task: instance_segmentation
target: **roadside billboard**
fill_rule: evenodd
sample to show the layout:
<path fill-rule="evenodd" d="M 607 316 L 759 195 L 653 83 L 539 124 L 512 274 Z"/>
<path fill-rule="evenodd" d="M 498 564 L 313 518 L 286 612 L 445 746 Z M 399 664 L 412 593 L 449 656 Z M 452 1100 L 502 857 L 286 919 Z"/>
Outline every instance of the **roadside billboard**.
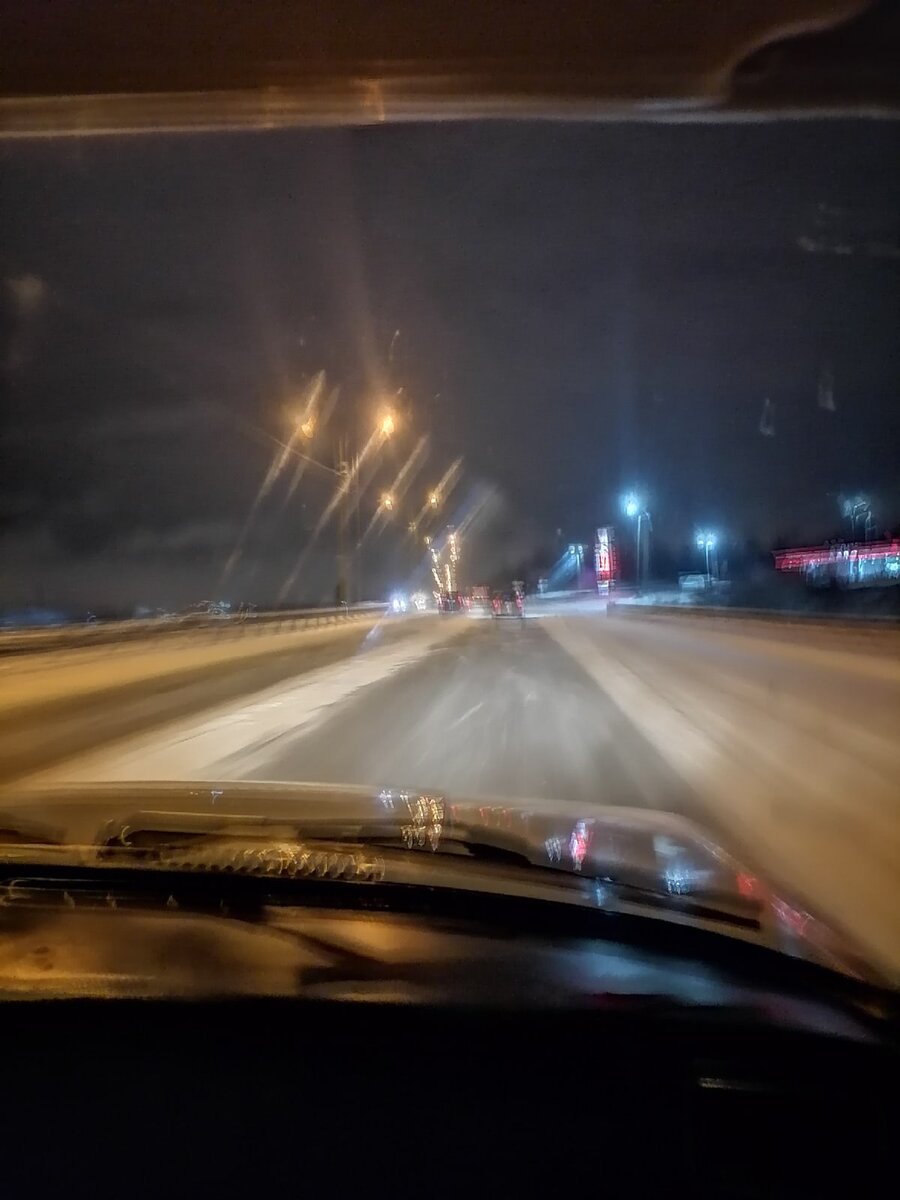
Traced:
<path fill-rule="evenodd" d="M 595 548 L 595 566 L 598 591 L 602 594 L 608 593 L 618 577 L 618 567 L 615 543 L 615 532 L 613 527 L 605 526 L 597 529 Z"/>

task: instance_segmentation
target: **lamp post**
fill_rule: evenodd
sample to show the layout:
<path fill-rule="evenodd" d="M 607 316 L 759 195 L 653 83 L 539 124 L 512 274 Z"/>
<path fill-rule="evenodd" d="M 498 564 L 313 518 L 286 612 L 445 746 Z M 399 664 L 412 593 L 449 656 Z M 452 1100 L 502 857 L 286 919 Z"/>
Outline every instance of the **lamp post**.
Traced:
<path fill-rule="evenodd" d="M 645 555 L 645 543 L 646 539 L 642 539 L 644 521 L 650 527 L 650 513 L 646 509 L 642 500 L 635 493 L 631 492 L 623 496 L 622 505 L 625 516 L 631 519 L 636 519 L 636 567 L 635 571 L 636 591 L 640 591 L 644 573 L 643 564 L 643 559 Z"/>
<path fill-rule="evenodd" d="M 704 531 L 696 534 L 696 546 L 705 552 L 706 578 L 708 588 L 711 582 L 710 565 L 710 551 L 714 549 L 717 541 L 716 535 L 710 532 Z"/>
<path fill-rule="evenodd" d="M 843 516 L 849 519 L 850 524 L 851 540 L 856 540 L 858 523 L 862 523 L 863 541 L 869 541 L 872 524 L 872 506 L 868 497 L 861 495 L 848 498 L 842 498 L 841 505 Z"/>
<path fill-rule="evenodd" d="M 305 455 L 308 460 L 336 475 L 339 480 L 337 570 L 336 599 L 339 604 L 349 603 L 353 573 L 351 566 L 359 566 L 358 556 L 359 544 L 357 540 L 352 554 L 348 553 L 347 542 L 351 517 L 354 507 L 358 512 L 359 498 L 359 475 L 361 463 L 374 444 L 386 442 L 396 431 L 396 418 L 391 410 L 383 410 L 379 415 L 368 443 L 362 454 L 357 450 L 351 456 L 346 436 L 339 437 L 337 444 L 337 469 L 329 468 L 324 464 Z M 388 511 L 394 508 L 394 498 L 389 492 L 382 497 L 382 504 Z M 314 425 L 307 434 L 305 427 L 299 426 L 304 436 L 311 437 L 314 432 Z"/>

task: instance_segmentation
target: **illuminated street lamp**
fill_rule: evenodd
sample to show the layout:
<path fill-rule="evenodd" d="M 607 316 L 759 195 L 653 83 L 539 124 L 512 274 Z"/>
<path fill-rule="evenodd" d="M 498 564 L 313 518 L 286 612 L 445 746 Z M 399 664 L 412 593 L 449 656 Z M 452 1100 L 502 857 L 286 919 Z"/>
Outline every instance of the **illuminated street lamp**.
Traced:
<path fill-rule="evenodd" d="M 696 536 L 696 543 L 697 547 L 705 552 L 705 556 L 707 585 L 710 581 L 710 551 L 715 548 L 717 540 L 714 533 L 706 531 L 701 531 Z"/>
<path fill-rule="evenodd" d="M 635 572 L 636 588 L 640 590 L 643 572 L 642 550 L 645 554 L 645 538 L 642 542 L 643 525 L 645 521 L 650 528 L 650 513 L 645 509 L 643 500 L 633 492 L 628 492 L 622 499 L 622 508 L 626 517 L 630 519 L 636 519 L 636 568 Z"/>
<path fill-rule="evenodd" d="M 872 524 L 872 508 L 870 499 L 862 494 L 851 497 L 840 497 L 842 515 L 850 521 L 851 540 L 855 540 L 857 536 L 857 530 L 858 522 L 862 524 L 864 541 L 870 540 L 870 528 Z"/>
<path fill-rule="evenodd" d="M 279 447 L 284 458 L 291 455 L 301 462 L 317 468 L 335 477 L 338 481 L 336 492 L 326 508 L 314 535 L 314 539 L 333 512 L 337 512 L 338 536 L 337 561 L 337 594 L 344 603 L 350 594 L 351 559 L 359 588 L 360 558 L 360 541 L 348 552 L 347 542 L 352 510 L 355 506 L 358 512 L 360 500 L 360 468 L 397 430 L 398 422 L 394 410 L 383 406 L 378 413 L 371 433 L 362 450 L 350 448 L 355 439 L 353 435 L 342 434 L 334 444 L 336 465 L 330 466 L 297 445 L 302 440 L 309 445 L 327 422 L 324 415 L 318 419 L 311 400 L 302 412 L 292 417 L 293 431 L 287 443 L 265 435 Z M 378 510 L 390 512 L 396 509 L 395 496 L 389 492 L 382 495 Z M 297 570 L 285 582 L 285 590 L 292 584 Z"/>
<path fill-rule="evenodd" d="M 428 503 L 432 509 L 436 509 L 440 503 L 440 494 L 436 491 L 429 492 Z"/>

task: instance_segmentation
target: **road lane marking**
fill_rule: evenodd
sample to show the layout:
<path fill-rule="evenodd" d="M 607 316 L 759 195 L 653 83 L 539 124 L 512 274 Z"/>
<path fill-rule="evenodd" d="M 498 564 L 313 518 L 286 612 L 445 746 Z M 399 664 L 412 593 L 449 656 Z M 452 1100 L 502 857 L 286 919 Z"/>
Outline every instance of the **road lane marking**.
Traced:
<path fill-rule="evenodd" d="M 439 627 L 308 672 L 297 682 L 281 683 L 242 701 L 232 702 L 197 716 L 69 760 L 48 771 L 30 776 L 21 786 L 40 786 L 49 782 L 193 780 L 216 777 L 245 777 L 255 761 L 270 754 L 273 742 L 306 729 L 363 688 L 377 684 L 413 665 L 466 630 L 465 622 L 448 621 Z"/>

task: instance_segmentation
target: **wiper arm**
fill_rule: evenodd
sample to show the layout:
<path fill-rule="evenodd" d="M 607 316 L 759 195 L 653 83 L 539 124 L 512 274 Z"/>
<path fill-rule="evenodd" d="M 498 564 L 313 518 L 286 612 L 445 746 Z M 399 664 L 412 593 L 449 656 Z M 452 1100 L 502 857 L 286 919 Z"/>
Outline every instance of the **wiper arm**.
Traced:
<path fill-rule="evenodd" d="M 367 818 L 336 819 L 330 815 L 294 821 L 250 815 L 142 811 L 106 827 L 101 836 L 101 856 L 120 860 L 120 851 L 125 851 L 129 860 L 178 869 L 288 878 L 325 878 L 364 881 L 384 877 L 384 865 L 372 851 L 412 851 L 469 861 L 474 865 L 520 868 L 559 889 L 595 890 L 598 907 L 605 907 L 605 898 L 691 918 L 726 923 L 750 929 L 759 929 L 761 905 L 758 900 L 700 892 L 673 894 L 660 889 L 656 875 L 629 868 L 627 876 L 592 872 L 579 873 L 536 857 L 533 843 L 518 833 L 447 819 L 442 800 L 417 797 L 402 808 Z"/>
<path fill-rule="evenodd" d="M 269 842 L 289 842 L 297 840 L 321 842 L 366 842 L 396 838 L 411 846 L 414 840 L 408 835 L 406 823 L 388 818 L 358 819 L 336 819 L 331 816 L 298 820 L 271 818 L 254 814 L 233 814 L 211 815 L 207 813 L 140 811 L 122 820 L 109 821 L 103 828 L 98 838 L 99 845 L 112 853 L 123 848 L 133 852 L 151 852 L 180 845 L 233 838 L 265 840 Z"/>

